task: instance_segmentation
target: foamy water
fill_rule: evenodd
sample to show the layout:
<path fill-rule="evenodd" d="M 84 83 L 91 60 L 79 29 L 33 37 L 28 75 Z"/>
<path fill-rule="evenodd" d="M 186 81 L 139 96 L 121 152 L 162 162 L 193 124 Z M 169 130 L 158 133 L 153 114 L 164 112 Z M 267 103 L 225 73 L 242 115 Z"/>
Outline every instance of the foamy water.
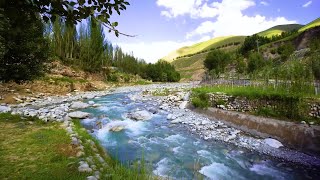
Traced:
<path fill-rule="evenodd" d="M 81 122 L 86 128 L 94 130 L 92 135 L 96 137 L 112 156 L 127 164 L 127 161 L 135 161 L 139 160 L 143 157 L 152 170 L 155 175 L 177 179 L 193 179 L 198 176 L 207 179 L 304 179 L 305 175 L 303 168 L 299 168 L 292 167 L 288 164 L 282 163 L 275 160 L 271 160 L 267 161 L 270 157 L 257 154 L 257 153 L 219 142 L 207 142 L 192 134 L 182 126 L 169 127 L 170 123 L 166 120 L 167 114 L 161 111 L 148 121 L 134 121 L 126 117 L 127 113 L 133 112 L 139 110 L 146 110 L 151 107 L 157 109 L 158 105 L 154 102 L 143 102 L 135 101 L 137 96 L 131 95 L 131 99 L 127 96 L 130 94 L 115 94 L 93 100 L 103 106 L 87 109 L 86 111 L 92 113 L 95 117 L 91 119 L 86 119 Z M 110 129 L 119 125 L 124 128 L 121 132 L 112 132 Z M 101 123 L 100 129 L 96 127 L 97 122 Z"/>

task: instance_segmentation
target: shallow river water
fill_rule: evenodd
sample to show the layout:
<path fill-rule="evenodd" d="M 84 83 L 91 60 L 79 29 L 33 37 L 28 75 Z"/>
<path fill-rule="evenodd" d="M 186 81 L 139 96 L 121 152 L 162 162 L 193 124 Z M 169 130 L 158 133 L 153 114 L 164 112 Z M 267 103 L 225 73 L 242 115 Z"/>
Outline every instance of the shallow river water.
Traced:
<path fill-rule="evenodd" d="M 166 118 L 168 113 L 160 110 L 154 115 L 152 119 L 147 121 L 134 121 L 126 118 L 126 113 L 133 112 L 139 110 L 147 110 L 151 108 L 157 109 L 158 105 L 155 101 L 132 101 L 128 98 L 129 93 L 120 93 L 106 96 L 93 100 L 102 106 L 99 107 L 86 109 L 85 111 L 92 113 L 94 118 L 82 120 L 82 125 L 86 128 L 93 131 L 92 135 L 96 137 L 107 150 L 111 156 L 126 164 L 143 159 L 152 168 L 152 172 L 156 175 L 176 179 L 194 179 L 198 178 L 211 179 L 297 179 L 316 178 L 312 171 L 306 170 L 298 165 L 291 165 L 251 151 L 231 145 L 220 142 L 212 141 L 203 141 L 199 136 L 192 134 L 181 125 L 176 126 L 172 126 Z M 119 132 L 113 132 L 109 131 L 112 127 L 122 125 L 125 129 Z"/>

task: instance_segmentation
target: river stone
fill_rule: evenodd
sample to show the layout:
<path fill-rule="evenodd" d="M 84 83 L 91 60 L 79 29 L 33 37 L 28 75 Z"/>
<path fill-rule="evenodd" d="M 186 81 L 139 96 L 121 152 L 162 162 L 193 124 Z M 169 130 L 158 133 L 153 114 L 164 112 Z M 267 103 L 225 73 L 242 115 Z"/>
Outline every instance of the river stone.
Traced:
<path fill-rule="evenodd" d="M 88 101 L 89 106 L 90 105 L 94 105 L 96 103 L 93 101 Z"/>
<path fill-rule="evenodd" d="M 85 112 L 77 111 L 73 112 L 72 112 L 67 115 L 71 118 L 73 118 L 84 119 L 88 117 L 89 117 L 90 114 Z"/>
<path fill-rule="evenodd" d="M 79 168 L 78 166 L 78 171 L 81 172 L 92 172 L 92 170 L 89 166 L 88 163 L 81 161 L 80 164 Z"/>
<path fill-rule="evenodd" d="M 4 106 L 0 106 L 0 113 L 6 113 L 11 111 L 12 109 L 10 107 Z"/>
<path fill-rule="evenodd" d="M 184 95 L 183 100 L 184 101 L 189 101 L 190 97 L 190 92 L 188 92 Z"/>
<path fill-rule="evenodd" d="M 186 109 L 188 102 L 189 101 L 183 101 L 179 106 L 180 109 Z"/>
<path fill-rule="evenodd" d="M 71 105 L 71 108 L 74 109 L 84 109 L 89 107 L 89 104 L 81 102 L 82 101 L 75 101 L 77 102 L 73 102 Z"/>
<path fill-rule="evenodd" d="M 121 126 L 115 126 L 111 128 L 110 131 L 115 132 L 119 132 L 125 129 L 125 127 Z"/>
<path fill-rule="evenodd" d="M 147 112 L 149 111 L 143 110 L 141 111 L 137 111 L 133 113 L 131 113 L 129 117 L 134 120 L 141 121 L 150 120 L 152 117 L 151 113 Z"/>
<path fill-rule="evenodd" d="M 266 140 L 265 138 L 263 142 L 268 145 L 274 148 L 278 148 L 283 146 L 283 144 L 277 140 L 271 138 L 267 138 Z"/>
<path fill-rule="evenodd" d="M 89 176 L 88 175 L 87 180 L 99 180 L 94 176 Z"/>

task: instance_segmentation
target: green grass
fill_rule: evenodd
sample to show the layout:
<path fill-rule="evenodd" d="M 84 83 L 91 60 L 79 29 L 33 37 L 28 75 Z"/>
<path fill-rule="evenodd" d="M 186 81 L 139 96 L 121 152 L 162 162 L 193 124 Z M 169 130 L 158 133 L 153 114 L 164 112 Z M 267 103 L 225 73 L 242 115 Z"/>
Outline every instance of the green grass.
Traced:
<path fill-rule="evenodd" d="M 140 80 L 134 83 L 136 85 L 145 85 L 152 84 L 152 82 L 144 80 Z"/>
<path fill-rule="evenodd" d="M 223 92 L 229 95 L 244 97 L 251 99 L 256 99 L 264 97 L 268 98 L 269 97 L 315 97 L 313 98 L 320 97 L 315 95 L 314 96 L 312 89 L 309 91 L 301 92 L 290 92 L 286 89 L 281 87 L 275 88 L 272 86 L 267 87 L 263 86 L 233 86 L 220 85 L 222 86 L 205 86 L 193 89 L 194 92 L 201 93 L 208 93 Z"/>
<path fill-rule="evenodd" d="M 70 145 L 70 139 L 65 130 L 61 128 L 59 124 L 54 123 L 44 124 L 35 118 L 22 118 L 19 116 L 15 116 L 8 114 L 0 114 L 0 179 L 84 179 L 89 175 L 85 173 L 79 173 L 77 169 L 78 167 L 78 160 L 74 157 L 76 153 Z"/>
<path fill-rule="evenodd" d="M 79 161 L 92 155 L 94 163 L 101 172 L 100 179 L 127 179 L 132 180 L 157 179 L 158 177 L 152 175 L 146 167 L 143 161 L 139 165 L 136 163 L 130 168 L 111 158 L 99 144 L 99 142 L 90 135 L 87 132 L 80 124 L 79 120 L 74 120 L 74 130 L 78 133 L 84 147 L 85 155 L 79 158 L 75 157 L 78 151 L 76 148 L 70 145 L 71 140 L 59 123 L 44 123 L 36 118 L 24 117 L 8 114 L 0 114 L 0 179 L 61 179 L 69 179 L 73 180 L 84 179 L 94 173 L 81 173 L 78 171 Z M 97 159 L 96 154 L 99 154 L 106 161 L 106 166 Z M 95 151 L 87 141 L 90 140 L 94 142 Z"/>
<path fill-rule="evenodd" d="M 265 36 L 270 38 L 270 37 L 278 35 L 281 35 L 282 32 L 286 32 L 294 30 L 297 30 L 304 26 L 303 25 L 297 24 L 289 24 L 285 25 L 278 25 L 266 30 L 259 33 L 257 34 L 260 36 Z"/>
<path fill-rule="evenodd" d="M 298 30 L 300 32 L 302 32 L 317 26 L 320 26 L 320 18 L 317 18 L 317 19 L 309 23 Z"/>
<path fill-rule="evenodd" d="M 161 59 L 163 59 L 169 62 L 172 62 L 172 59 L 174 59 L 179 56 L 185 56 L 183 55 L 193 54 L 204 50 L 208 50 L 212 48 L 216 48 L 220 46 L 226 45 L 230 43 L 237 42 L 244 42 L 245 36 L 226 36 L 224 37 L 219 37 L 195 44 L 191 46 L 183 47 L 177 50 L 172 52 L 168 55 L 165 57 Z"/>
<path fill-rule="evenodd" d="M 251 113 L 261 116 L 277 118 L 281 120 L 293 121 L 297 121 L 299 122 L 303 120 L 307 122 L 312 121 L 318 124 L 320 123 L 319 119 L 316 119 L 309 116 L 310 107 L 309 107 L 308 103 L 314 101 L 319 101 L 319 95 L 317 96 L 312 93 L 306 90 L 301 92 L 290 92 L 284 88 L 280 88 L 276 89 L 272 87 L 265 87 L 261 86 L 257 87 L 248 86 L 236 87 L 228 86 L 222 85 L 224 86 L 216 86 L 210 87 L 206 86 L 193 89 L 193 97 L 200 98 L 199 94 L 215 93 L 220 92 L 237 97 L 244 98 L 253 103 L 257 110 Z"/>

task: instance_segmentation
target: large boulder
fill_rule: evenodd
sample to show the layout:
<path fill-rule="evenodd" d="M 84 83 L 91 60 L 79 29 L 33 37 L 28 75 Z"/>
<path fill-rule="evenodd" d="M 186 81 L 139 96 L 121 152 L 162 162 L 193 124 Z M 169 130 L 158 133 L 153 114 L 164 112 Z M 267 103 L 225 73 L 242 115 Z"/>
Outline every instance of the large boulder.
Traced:
<path fill-rule="evenodd" d="M 75 109 L 84 109 L 89 107 L 89 104 L 81 102 L 82 101 L 77 101 L 72 103 L 70 108 Z"/>
<path fill-rule="evenodd" d="M 179 106 L 180 109 L 186 109 L 188 104 L 188 101 L 183 101 Z"/>
<path fill-rule="evenodd" d="M 185 101 L 189 101 L 190 97 L 190 94 L 192 93 L 188 92 L 184 95 L 183 100 Z"/>
<path fill-rule="evenodd" d="M 85 112 L 77 111 L 73 112 L 72 112 L 67 115 L 71 118 L 73 118 L 84 119 L 90 116 L 90 114 Z"/>
<path fill-rule="evenodd" d="M 268 139 L 264 139 L 263 143 L 264 141 L 264 145 L 265 144 L 274 148 L 278 148 L 283 146 L 283 144 L 277 140 L 270 138 L 266 138 Z"/>
<path fill-rule="evenodd" d="M 10 107 L 4 106 L 0 106 L 0 113 L 6 113 L 11 111 L 12 109 Z"/>
<path fill-rule="evenodd" d="M 137 121 L 141 121 L 150 120 L 152 118 L 152 114 L 149 112 L 145 110 L 141 110 L 143 111 L 137 111 L 133 113 L 129 114 L 129 116 L 128 117 L 132 119 Z"/>

